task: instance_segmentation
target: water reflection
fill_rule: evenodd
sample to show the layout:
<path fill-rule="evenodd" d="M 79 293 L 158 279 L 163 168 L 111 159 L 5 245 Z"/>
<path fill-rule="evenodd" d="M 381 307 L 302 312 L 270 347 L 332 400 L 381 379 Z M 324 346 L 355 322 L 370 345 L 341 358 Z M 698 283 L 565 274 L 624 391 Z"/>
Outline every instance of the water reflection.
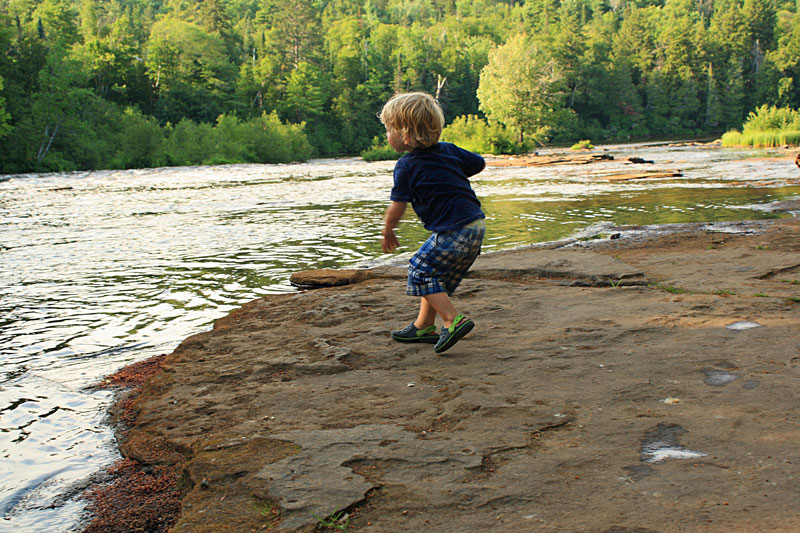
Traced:
<path fill-rule="evenodd" d="M 78 490 L 90 474 L 116 457 L 110 432 L 101 421 L 111 396 L 88 387 L 124 364 L 172 350 L 179 342 L 245 302 L 263 294 L 293 291 L 287 278 L 297 270 L 351 265 L 380 259 L 380 229 L 391 183 L 392 162 L 367 163 L 345 159 L 294 165 L 240 165 L 27 176 L 0 183 L 0 221 L 2 260 L 0 267 L 0 361 L 0 443 L 4 466 L 0 474 L 0 524 L 16 531 L 67 531 L 79 517 L 81 504 L 60 496 Z M 664 168 L 681 168 L 682 178 L 610 182 L 600 179 L 609 173 L 631 171 L 631 164 L 619 160 L 595 165 L 519 168 L 489 168 L 473 180 L 487 213 L 487 251 L 562 239 L 597 223 L 638 224 L 736 220 L 780 216 L 752 206 L 800 195 L 800 187 L 780 184 L 796 172 L 790 160 L 744 161 L 752 152 L 690 148 L 640 147 L 634 153 Z M 402 251 L 410 252 L 428 236 L 410 212 L 398 231 Z M 609 147 L 611 154 L 630 154 L 631 147 Z"/>

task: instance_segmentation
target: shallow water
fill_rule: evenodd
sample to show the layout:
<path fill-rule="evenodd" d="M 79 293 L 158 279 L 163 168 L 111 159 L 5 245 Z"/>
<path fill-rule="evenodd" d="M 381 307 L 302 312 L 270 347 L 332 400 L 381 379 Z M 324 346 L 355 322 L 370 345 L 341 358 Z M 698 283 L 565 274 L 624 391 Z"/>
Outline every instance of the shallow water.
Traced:
<path fill-rule="evenodd" d="M 379 234 L 390 187 L 393 162 L 366 163 L 354 158 L 289 165 L 244 165 L 18 176 L 0 183 L 0 363 L 0 448 L 4 462 L 0 474 L 0 528 L 16 531 L 69 531 L 79 522 L 83 505 L 72 498 L 94 473 L 118 457 L 111 432 L 102 422 L 111 394 L 92 390 L 91 385 L 125 364 L 173 350 L 184 337 L 209 328 L 212 321 L 261 294 L 293 291 L 287 277 L 296 270 L 385 262 L 391 257 L 381 255 Z M 772 212 L 764 205 L 800 195 L 800 187 L 789 181 L 800 174 L 783 152 L 656 146 L 605 146 L 618 159 L 607 163 L 530 168 L 489 168 L 472 181 L 487 213 L 486 251 L 609 231 L 616 225 L 745 220 L 792 216 Z M 609 183 L 597 178 L 616 172 L 635 172 L 653 168 L 682 170 L 683 178 Z M 404 253 L 412 252 L 427 235 L 410 212 L 398 231 Z M 619 159 L 631 155 L 655 161 L 655 165 L 633 165 Z"/>

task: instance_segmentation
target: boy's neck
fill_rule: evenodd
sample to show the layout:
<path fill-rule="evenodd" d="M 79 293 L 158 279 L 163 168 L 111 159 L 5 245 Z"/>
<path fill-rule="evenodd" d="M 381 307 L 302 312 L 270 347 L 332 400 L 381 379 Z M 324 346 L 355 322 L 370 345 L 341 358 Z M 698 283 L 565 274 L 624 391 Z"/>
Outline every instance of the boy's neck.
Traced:
<path fill-rule="evenodd" d="M 438 141 L 430 145 L 425 147 L 416 147 L 411 151 L 421 151 L 428 150 L 435 147 L 438 143 Z"/>

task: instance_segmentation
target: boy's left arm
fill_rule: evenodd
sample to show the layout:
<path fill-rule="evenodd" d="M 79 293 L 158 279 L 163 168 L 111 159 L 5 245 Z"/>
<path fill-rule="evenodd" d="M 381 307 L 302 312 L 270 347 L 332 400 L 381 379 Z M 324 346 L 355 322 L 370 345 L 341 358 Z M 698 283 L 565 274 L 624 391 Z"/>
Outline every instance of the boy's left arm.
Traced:
<path fill-rule="evenodd" d="M 386 210 L 384 227 L 381 233 L 383 237 L 382 244 L 382 249 L 385 253 L 389 253 L 395 250 L 398 246 L 399 242 L 394 231 L 403 215 L 406 209 L 407 202 L 392 201 Z"/>

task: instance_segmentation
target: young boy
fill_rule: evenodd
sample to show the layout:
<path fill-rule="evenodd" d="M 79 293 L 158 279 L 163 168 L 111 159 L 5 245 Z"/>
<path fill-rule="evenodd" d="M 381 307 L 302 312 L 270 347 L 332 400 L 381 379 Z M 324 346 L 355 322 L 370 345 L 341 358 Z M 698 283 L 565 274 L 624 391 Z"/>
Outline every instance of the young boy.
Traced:
<path fill-rule="evenodd" d="M 392 338 L 401 342 L 433 343 L 436 354 L 447 350 L 474 328 L 473 321 L 457 313 L 449 298 L 479 254 L 485 231 L 484 214 L 467 178 L 484 170 L 485 162 L 481 156 L 438 140 L 444 126 L 444 116 L 436 100 L 428 94 L 416 92 L 394 96 L 386 103 L 379 116 L 386 128 L 388 143 L 398 152 L 409 151 L 397 163 L 394 169 L 394 183 L 385 217 L 382 245 L 383 252 L 392 252 L 399 244 L 394 231 L 409 202 L 427 230 L 433 233 L 410 260 L 406 294 L 421 297 L 419 313 L 416 319 L 404 329 L 391 332 Z M 440 335 L 436 335 L 435 318 L 438 313 L 444 324 Z"/>

